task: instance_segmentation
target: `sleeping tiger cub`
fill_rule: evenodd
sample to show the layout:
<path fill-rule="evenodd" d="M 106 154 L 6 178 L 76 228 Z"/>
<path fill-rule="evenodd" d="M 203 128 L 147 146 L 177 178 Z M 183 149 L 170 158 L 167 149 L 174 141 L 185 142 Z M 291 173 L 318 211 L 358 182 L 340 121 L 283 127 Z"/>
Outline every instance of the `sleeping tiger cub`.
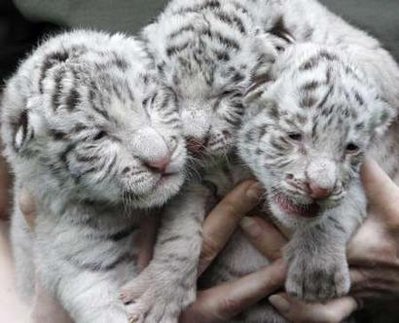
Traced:
<path fill-rule="evenodd" d="M 18 200 L 22 184 L 36 196 L 38 202 L 35 235 L 30 232 L 18 207 L 14 209 L 11 233 L 19 290 L 29 299 L 34 292 L 35 270 L 37 274 L 36 279 L 60 301 L 76 323 L 129 323 L 128 312 L 119 298 L 119 287 L 137 275 L 136 259 L 138 250 L 132 243 L 141 219 L 149 216 L 159 207 L 176 194 L 183 184 L 186 149 L 173 92 L 159 83 L 152 72 L 152 62 L 140 42 L 120 34 L 111 35 L 89 31 L 74 31 L 57 36 L 44 42 L 23 62 L 16 73 L 7 83 L 2 101 L 2 132 L 6 155 L 15 175 L 14 197 Z"/>

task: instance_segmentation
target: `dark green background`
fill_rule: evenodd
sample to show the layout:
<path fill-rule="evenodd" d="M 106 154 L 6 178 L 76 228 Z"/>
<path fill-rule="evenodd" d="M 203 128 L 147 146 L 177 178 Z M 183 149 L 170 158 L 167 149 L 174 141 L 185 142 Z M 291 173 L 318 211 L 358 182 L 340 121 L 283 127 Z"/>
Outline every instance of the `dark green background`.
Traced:
<path fill-rule="evenodd" d="M 149 21 L 167 2 L 166 0 L 14 0 L 15 3 L 26 16 L 38 20 L 46 20 L 65 24 L 71 26 L 93 26 L 115 31 L 118 30 L 134 32 Z M 350 21 L 378 36 L 386 46 L 390 47 L 399 58 L 399 0 L 322 0 L 321 2 Z"/>

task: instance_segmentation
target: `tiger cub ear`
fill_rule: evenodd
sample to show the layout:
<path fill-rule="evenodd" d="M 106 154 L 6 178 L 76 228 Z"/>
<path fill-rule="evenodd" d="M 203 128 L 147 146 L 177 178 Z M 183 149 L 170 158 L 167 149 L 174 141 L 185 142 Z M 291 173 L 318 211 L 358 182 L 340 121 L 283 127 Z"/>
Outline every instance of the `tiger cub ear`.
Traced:
<path fill-rule="evenodd" d="M 266 91 L 269 86 L 275 81 L 275 74 L 274 67 L 278 57 L 278 52 L 273 44 L 270 39 L 271 36 L 263 34 L 256 36 L 256 42 L 254 42 L 258 45 L 254 47 L 254 51 L 258 54 L 257 63 L 252 71 L 250 80 L 249 85 L 244 92 L 244 100 L 248 103 L 259 97 L 262 93 Z"/>
<path fill-rule="evenodd" d="M 370 122 L 369 127 L 374 132 L 376 136 L 382 136 L 392 123 L 397 117 L 397 113 L 393 107 L 387 102 L 387 100 L 381 98 L 377 98 L 376 102 L 374 104 L 374 108 L 371 114 Z"/>
<path fill-rule="evenodd" d="M 285 50 L 289 45 L 293 44 L 297 41 L 286 24 L 282 15 L 276 19 L 276 20 L 271 27 L 266 33 L 272 36 L 272 41 L 276 49 L 276 50 L 281 51 L 280 52 Z"/>
<path fill-rule="evenodd" d="M 255 70 L 253 71 L 255 75 L 270 73 L 272 67 L 280 55 L 284 51 L 295 43 L 295 39 L 286 26 L 281 16 L 269 30 L 265 31 L 258 29 L 256 31 L 251 44 L 251 51 L 258 56 Z"/>
<path fill-rule="evenodd" d="M 283 51 L 284 52 L 290 46 L 295 43 L 295 39 L 285 24 L 282 17 L 279 17 L 273 25 L 270 30 L 265 32 L 261 30 L 257 30 L 253 41 L 251 50 L 257 55 L 257 63 L 252 73 L 251 83 L 244 93 L 245 99 L 248 102 L 261 96 L 275 79 L 276 70 L 274 71 L 276 62 Z"/>

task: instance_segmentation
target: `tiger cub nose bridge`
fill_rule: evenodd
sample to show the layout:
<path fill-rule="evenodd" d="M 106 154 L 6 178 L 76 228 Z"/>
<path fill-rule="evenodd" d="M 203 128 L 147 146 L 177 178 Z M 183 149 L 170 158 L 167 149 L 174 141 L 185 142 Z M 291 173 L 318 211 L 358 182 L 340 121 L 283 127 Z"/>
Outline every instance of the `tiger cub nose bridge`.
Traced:
<path fill-rule="evenodd" d="M 336 184 L 337 178 L 337 168 L 335 162 L 326 158 L 316 158 L 309 163 L 306 170 L 306 179 L 310 194 L 317 198 L 323 198 L 327 197 L 331 195 Z"/>

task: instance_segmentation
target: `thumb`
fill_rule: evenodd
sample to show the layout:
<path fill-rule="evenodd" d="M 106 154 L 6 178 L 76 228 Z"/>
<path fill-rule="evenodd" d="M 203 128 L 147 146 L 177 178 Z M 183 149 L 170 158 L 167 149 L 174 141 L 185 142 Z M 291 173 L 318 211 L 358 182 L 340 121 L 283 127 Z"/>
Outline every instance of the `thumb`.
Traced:
<path fill-rule="evenodd" d="M 157 232 L 159 225 L 160 219 L 159 215 L 154 215 L 144 219 L 140 227 L 140 230 L 136 238 L 135 243 L 135 247 L 137 247 L 139 251 L 138 256 L 137 263 L 137 267 L 138 265 L 140 271 L 144 269 L 150 262 L 152 258 L 153 254 L 153 248 L 155 244 L 156 240 Z"/>
<path fill-rule="evenodd" d="M 281 257 L 282 249 L 287 242 L 287 241 L 281 232 L 271 223 L 266 221 L 259 217 L 250 217 L 246 216 L 241 219 L 240 224 L 241 229 L 249 240 L 258 250 L 261 253 L 267 258 L 271 260 L 275 260 Z"/>
<path fill-rule="evenodd" d="M 394 229 L 399 229 L 399 187 L 395 184 L 378 164 L 372 159 L 367 158 L 362 168 L 362 180 L 369 204 L 373 211 L 385 221 L 389 228 Z"/>

